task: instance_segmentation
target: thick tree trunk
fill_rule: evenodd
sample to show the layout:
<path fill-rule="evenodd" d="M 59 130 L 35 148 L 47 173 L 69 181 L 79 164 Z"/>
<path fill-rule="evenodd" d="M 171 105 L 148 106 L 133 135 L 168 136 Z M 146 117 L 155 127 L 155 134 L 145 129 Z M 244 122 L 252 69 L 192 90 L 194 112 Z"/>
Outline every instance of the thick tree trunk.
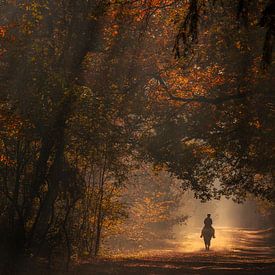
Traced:
<path fill-rule="evenodd" d="M 58 191 L 62 178 L 63 168 L 64 154 L 65 132 L 65 127 L 66 121 L 70 113 L 72 102 L 72 97 L 70 96 L 65 99 L 62 108 L 60 112 L 58 112 L 56 122 L 51 132 L 56 144 L 53 146 L 52 150 L 55 150 L 54 155 L 54 160 L 52 165 L 49 169 L 48 182 L 48 191 L 43 201 L 37 214 L 31 231 L 30 242 L 32 241 L 33 237 L 37 237 L 42 243 L 49 228 L 49 222 L 51 215 L 53 206 L 57 196 L 58 196 Z M 46 173 L 43 179 L 38 179 L 41 185 L 45 183 L 46 177 Z M 50 154 L 47 155 L 50 156 Z"/>

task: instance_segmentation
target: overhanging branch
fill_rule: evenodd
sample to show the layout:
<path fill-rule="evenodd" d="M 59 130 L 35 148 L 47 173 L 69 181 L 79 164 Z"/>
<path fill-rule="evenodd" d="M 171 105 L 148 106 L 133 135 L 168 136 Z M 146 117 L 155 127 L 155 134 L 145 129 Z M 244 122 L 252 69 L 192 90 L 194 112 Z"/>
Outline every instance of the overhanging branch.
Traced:
<path fill-rule="evenodd" d="M 211 104 L 216 105 L 222 104 L 223 103 L 227 101 L 234 100 L 239 100 L 244 98 L 248 95 L 246 93 L 242 93 L 238 92 L 237 94 L 227 95 L 221 97 L 213 98 L 209 98 L 201 96 L 187 97 L 189 98 L 180 97 L 173 95 L 169 89 L 169 88 L 166 83 L 159 74 L 155 75 L 155 76 L 159 82 L 164 88 L 170 100 L 174 100 L 179 102 L 188 103 L 194 102 Z"/>
<path fill-rule="evenodd" d="M 193 102 L 206 103 L 216 105 L 221 104 L 227 101 L 234 100 L 242 99 L 242 98 L 246 97 L 246 94 L 242 93 L 240 93 L 232 95 L 225 96 L 217 98 L 208 98 L 199 96 L 190 98 L 184 98 L 175 96 L 170 93 L 168 93 L 170 99 L 173 100 L 183 102 Z"/>

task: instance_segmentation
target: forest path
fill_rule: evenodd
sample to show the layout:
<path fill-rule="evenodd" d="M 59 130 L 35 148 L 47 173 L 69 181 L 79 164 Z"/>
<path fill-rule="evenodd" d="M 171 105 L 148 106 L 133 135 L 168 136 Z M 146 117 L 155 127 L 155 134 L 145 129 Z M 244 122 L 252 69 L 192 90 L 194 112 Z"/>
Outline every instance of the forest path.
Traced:
<path fill-rule="evenodd" d="M 217 238 L 213 242 L 212 250 L 207 251 L 202 250 L 203 244 L 197 232 L 193 234 L 189 234 L 184 243 L 178 244 L 177 250 L 157 251 L 149 251 L 141 255 L 136 255 L 96 260 L 97 262 L 81 264 L 72 271 L 71 274 L 83 275 L 90 274 L 120 274 L 124 275 L 129 274 L 148 274 L 152 275 L 163 274 L 217 274 L 221 275 L 226 274 L 275 274 L 275 253 L 274 230 L 252 230 L 233 228 L 218 228 L 216 234 Z"/>

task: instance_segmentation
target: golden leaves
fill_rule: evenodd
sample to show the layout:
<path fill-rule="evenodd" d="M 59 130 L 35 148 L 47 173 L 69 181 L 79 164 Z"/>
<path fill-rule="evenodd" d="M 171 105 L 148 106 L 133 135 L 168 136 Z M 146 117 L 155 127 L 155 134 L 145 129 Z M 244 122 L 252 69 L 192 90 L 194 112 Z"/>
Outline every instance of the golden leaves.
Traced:
<path fill-rule="evenodd" d="M 255 128 L 257 129 L 261 128 L 261 124 L 259 120 L 257 119 L 252 122 L 250 122 L 250 125 Z"/>
<path fill-rule="evenodd" d="M 4 155 L 0 155 L 0 165 L 3 164 L 7 166 L 13 166 L 15 163 L 15 161 L 11 160 L 11 159 Z"/>
<path fill-rule="evenodd" d="M 193 154 L 196 156 L 203 155 L 208 155 L 210 157 L 215 155 L 216 153 L 216 151 L 212 146 L 204 144 L 202 145 L 196 144 L 196 145 L 193 150 Z"/>
<path fill-rule="evenodd" d="M 6 34 L 7 30 L 5 27 L 1 26 L 0 27 L 0 38 L 4 38 Z"/>

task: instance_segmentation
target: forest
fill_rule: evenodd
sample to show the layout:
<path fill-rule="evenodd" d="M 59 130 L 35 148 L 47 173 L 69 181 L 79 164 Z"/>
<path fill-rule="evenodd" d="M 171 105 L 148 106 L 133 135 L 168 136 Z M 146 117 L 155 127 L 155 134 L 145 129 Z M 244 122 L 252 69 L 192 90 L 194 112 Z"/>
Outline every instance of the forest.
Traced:
<path fill-rule="evenodd" d="M 189 212 L 181 205 L 189 205 L 191 197 L 203 203 L 225 198 L 237 203 L 253 200 L 268 212 L 269 226 L 275 226 L 275 187 L 274 183 L 275 165 L 275 110 L 273 49 L 275 30 L 275 2 L 271 0 L 82 0 L 0 0 L 0 260 L 1 274 L 16 274 L 15 268 L 30 262 L 43 262 L 48 269 L 60 265 L 62 270 L 68 270 L 81 261 L 93 261 L 125 246 L 137 249 L 155 242 L 161 247 L 162 240 L 171 237 L 173 226 L 188 222 Z"/>

